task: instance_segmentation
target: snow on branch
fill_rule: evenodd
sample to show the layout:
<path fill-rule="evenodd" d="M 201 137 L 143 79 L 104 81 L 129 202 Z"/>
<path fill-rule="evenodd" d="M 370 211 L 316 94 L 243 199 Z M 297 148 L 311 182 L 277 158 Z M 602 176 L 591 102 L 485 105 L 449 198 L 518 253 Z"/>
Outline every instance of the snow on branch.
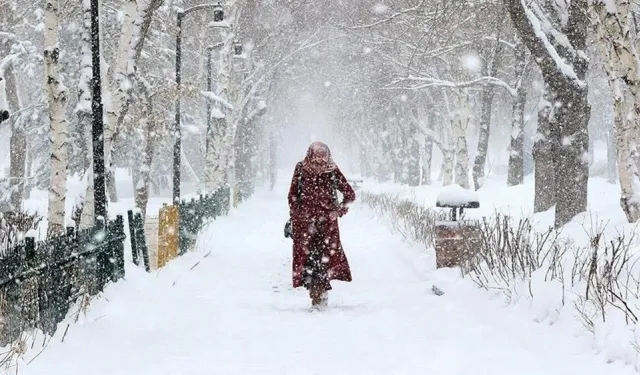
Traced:
<path fill-rule="evenodd" d="M 399 81 L 412 81 L 423 82 L 425 83 L 411 88 L 414 89 L 420 89 L 430 87 L 466 88 L 477 85 L 486 84 L 494 85 L 506 89 L 509 94 L 515 97 L 517 94 L 517 90 L 504 81 L 495 77 L 487 76 L 480 77 L 476 79 L 468 81 L 456 82 L 444 80 L 425 77 L 420 77 L 411 75 Z"/>
<path fill-rule="evenodd" d="M 419 10 L 424 4 L 426 0 L 423 0 L 417 5 L 413 7 L 399 11 L 384 19 L 365 25 L 353 26 L 348 28 L 353 30 L 360 29 L 371 28 L 388 22 L 396 18 L 405 14 L 413 12 Z"/>
<path fill-rule="evenodd" d="M 233 105 L 228 102 L 216 94 L 212 92 L 208 91 L 201 91 L 201 94 L 207 99 L 220 104 L 226 108 L 230 110 L 234 109 Z"/>
<path fill-rule="evenodd" d="M 563 33 L 557 30 L 548 19 L 545 15 L 543 11 L 537 3 L 532 3 L 531 5 L 533 14 L 535 12 L 535 16 L 539 21 L 541 25 L 541 30 L 544 30 L 550 34 L 558 44 L 564 48 L 570 53 L 572 57 L 576 57 L 577 53 L 575 49 L 571 44 L 567 36 Z M 568 18 L 568 15 L 564 15 L 560 18 Z"/>
<path fill-rule="evenodd" d="M 509 0 L 512 11 L 519 12 L 518 8 L 520 8 L 524 16 L 522 21 L 526 22 L 531 29 L 532 37 L 536 40 L 530 40 L 535 46 L 528 46 L 532 52 L 539 58 L 545 58 L 544 54 L 548 55 L 562 75 L 566 76 L 580 87 L 584 87 L 586 84 L 583 80 L 579 79 L 572 65 L 568 64 L 559 54 L 548 38 L 543 29 L 543 25 L 541 21 L 531 9 L 526 5 L 525 0 L 519 0 L 519 6 L 515 4 L 518 0 Z"/>

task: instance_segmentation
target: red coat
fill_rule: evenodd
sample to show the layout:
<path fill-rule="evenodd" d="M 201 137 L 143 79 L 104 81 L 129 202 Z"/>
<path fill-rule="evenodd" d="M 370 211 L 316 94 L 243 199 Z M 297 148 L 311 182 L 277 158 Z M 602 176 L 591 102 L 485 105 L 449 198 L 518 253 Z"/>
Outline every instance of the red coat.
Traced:
<path fill-rule="evenodd" d="M 302 279 L 301 275 L 308 255 L 309 229 L 313 220 L 322 218 L 328 222 L 325 232 L 325 243 L 330 245 L 326 247 L 324 256 L 328 257 L 328 274 L 329 280 L 352 281 L 350 268 L 340 240 L 338 220 L 330 220 L 329 213 L 354 202 L 356 197 L 354 191 L 341 171 L 337 168 L 332 172 L 315 176 L 302 167 L 302 163 L 298 163 L 295 169 L 288 196 L 292 224 L 293 240 L 293 288 L 302 286 Z M 340 206 L 336 206 L 333 195 L 333 185 L 343 194 L 343 200 Z M 301 200 L 298 202 L 298 184 L 301 176 Z"/>

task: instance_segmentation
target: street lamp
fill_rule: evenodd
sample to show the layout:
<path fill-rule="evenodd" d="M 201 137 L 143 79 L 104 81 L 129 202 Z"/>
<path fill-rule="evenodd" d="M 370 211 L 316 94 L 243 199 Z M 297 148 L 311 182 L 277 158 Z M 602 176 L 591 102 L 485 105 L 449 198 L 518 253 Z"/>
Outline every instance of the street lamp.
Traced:
<path fill-rule="evenodd" d="M 0 111 L 0 124 L 4 121 L 8 120 L 10 116 L 9 112 L 7 110 L 4 110 Z"/>
<path fill-rule="evenodd" d="M 224 12 L 221 4 L 218 2 L 219 3 L 214 6 L 214 22 L 222 22 L 224 19 Z"/>
<path fill-rule="evenodd" d="M 92 138 L 93 164 L 94 186 L 94 212 L 96 219 L 97 225 L 104 225 L 107 221 L 107 211 L 105 181 L 104 150 L 104 141 L 103 132 L 104 128 L 103 117 L 103 108 L 101 94 L 101 81 L 99 25 L 99 0 L 91 0 L 91 39 L 92 61 Z"/>
<path fill-rule="evenodd" d="M 222 10 L 222 6 L 219 2 L 215 4 L 203 4 L 194 6 L 177 13 L 177 26 L 176 47 L 175 80 L 177 89 L 175 107 L 175 126 L 174 130 L 176 139 L 174 144 L 173 153 L 173 203 L 177 205 L 180 201 L 180 179 L 181 157 L 181 131 L 180 104 L 181 92 L 180 93 L 181 80 L 181 58 L 182 20 L 189 14 L 202 10 L 214 10 L 214 23 L 221 22 L 224 20 L 224 13 Z"/>
<path fill-rule="evenodd" d="M 239 42 L 237 40 L 235 41 L 234 42 L 234 51 L 236 56 L 238 56 L 242 55 L 243 49 L 243 45 Z"/>

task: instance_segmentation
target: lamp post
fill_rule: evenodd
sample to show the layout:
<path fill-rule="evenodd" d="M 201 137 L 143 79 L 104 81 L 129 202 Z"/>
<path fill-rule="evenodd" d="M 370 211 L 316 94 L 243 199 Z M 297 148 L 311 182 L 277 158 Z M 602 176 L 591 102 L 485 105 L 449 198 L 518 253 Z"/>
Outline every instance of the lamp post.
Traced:
<path fill-rule="evenodd" d="M 107 211 L 105 181 L 103 122 L 103 109 L 101 93 L 100 45 L 99 34 L 99 0 L 91 0 L 91 39 L 92 61 L 92 140 L 93 162 L 94 188 L 94 210 L 97 223 L 99 225 L 106 223 L 107 217 Z"/>
<path fill-rule="evenodd" d="M 8 120 L 10 116 L 9 112 L 7 110 L 4 110 L 0 111 L 0 124 L 4 121 Z"/>
<path fill-rule="evenodd" d="M 177 205 L 180 201 L 180 180 L 181 158 L 181 117 L 180 113 L 181 95 L 180 89 L 181 87 L 181 60 L 182 24 L 183 19 L 189 14 L 202 10 L 214 10 L 214 22 L 223 22 L 224 16 L 224 12 L 222 12 L 222 6 L 220 2 L 213 4 L 203 4 L 194 6 L 177 13 L 176 57 L 175 66 L 175 79 L 177 91 L 175 105 L 175 124 L 174 131 L 176 139 L 174 144 L 173 153 L 173 203 Z"/>

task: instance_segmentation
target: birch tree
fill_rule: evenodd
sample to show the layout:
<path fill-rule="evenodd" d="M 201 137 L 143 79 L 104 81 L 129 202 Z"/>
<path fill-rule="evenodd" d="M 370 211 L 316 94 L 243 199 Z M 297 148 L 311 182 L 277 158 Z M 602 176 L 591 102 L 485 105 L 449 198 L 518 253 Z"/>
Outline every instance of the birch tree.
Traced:
<path fill-rule="evenodd" d="M 83 21 L 82 26 L 83 28 L 80 51 L 80 78 L 78 84 L 78 102 L 76 106 L 76 112 L 81 129 L 83 129 L 83 136 L 86 146 L 86 151 L 91 162 L 85 174 L 86 185 L 81 214 L 79 228 L 88 228 L 95 224 L 93 171 L 92 136 L 92 125 L 91 121 L 92 115 L 91 105 L 92 101 L 92 80 L 93 76 L 92 69 L 91 40 L 91 4 L 90 0 L 82 0 Z"/>
<path fill-rule="evenodd" d="M 21 59 L 12 52 L 12 46 L 17 42 L 15 34 L 2 31 L 3 30 L 11 30 L 16 24 L 15 12 L 11 3 L 0 4 L 0 12 L 7 15 L 0 20 L 0 54 L 3 58 L 0 62 L 0 76 L 1 84 L 4 88 L 0 94 L 5 100 L 0 101 L 0 106 L 4 111 L 5 105 L 9 112 L 13 114 L 5 124 L 9 124 L 11 131 L 9 150 L 10 155 L 9 174 L 9 209 L 14 210 L 21 208 L 25 190 L 27 138 L 25 123 L 18 114 L 22 107 L 16 75 L 17 68 Z"/>
<path fill-rule="evenodd" d="M 59 22 L 58 15 L 58 0 L 46 0 L 44 14 L 45 23 L 44 36 L 44 86 L 49 109 L 51 149 L 51 169 L 49 193 L 48 220 L 48 235 L 54 235 L 64 232 L 65 222 L 65 209 L 67 152 L 66 148 L 67 130 L 67 121 L 65 112 L 66 98 L 66 90 L 58 70 L 58 64 L 60 53 L 58 42 L 58 32 Z"/>
<path fill-rule="evenodd" d="M 146 40 L 150 32 L 150 27 L 153 16 L 164 0 L 126 0 L 122 13 L 123 20 L 117 47 L 114 66 L 108 81 L 110 85 L 105 85 L 104 96 L 112 98 L 105 105 L 106 120 L 105 127 L 105 162 L 107 187 L 111 201 L 117 201 L 118 197 L 115 186 L 115 166 L 113 162 L 113 156 L 119 139 L 120 131 L 129 107 L 132 102 L 132 91 L 136 84 L 136 67 L 138 63 Z"/>
<path fill-rule="evenodd" d="M 479 137 L 476 155 L 473 168 L 473 179 L 475 190 L 478 190 L 482 185 L 485 174 L 485 167 L 489 141 L 493 100 L 496 88 L 493 84 L 486 84 L 482 86 L 481 101 L 481 113 L 479 127 Z M 503 47 L 503 43 L 500 40 L 500 33 L 498 33 L 495 42 L 484 48 L 489 50 L 489 55 L 485 63 L 482 68 L 483 76 L 488 77 L 496 77 L 500 66 L 500 59 Z"/>
<path fill-rule="evenodd" d="M 640 217 L 640 187 L 636 181 L 640 176 L 639 170 L 640 164 L 640 159 L 638 155 L 638 143 L 640 135 L 640 78 L 639 66 L 640 62 L 637 43 L 637 34 L 635 22 L 632 12 L 632 2 L 628 0 L 616 0 L 608 1 L 590 0 L 590 12 L 597 34 L 600 50 L 605 59 L 604 65 L 614 100 L 614 127 L 617 150 L 617 159 L 618 173 L 621 191 L 620 204 L 629 222 L 636 222 Z"/>
<path fill-rule="evenodd" d="M 456 101 L 457 111 L 456 111 L 453 125 L 454 129 L 455 155 L 455 182 L 462 187 L 469 190 L 469 158 L 467 142 L 467 137 L 466 135 L 470 119 L 469 94 L 465 92 L 459 94 L 459 96 Z"/>

